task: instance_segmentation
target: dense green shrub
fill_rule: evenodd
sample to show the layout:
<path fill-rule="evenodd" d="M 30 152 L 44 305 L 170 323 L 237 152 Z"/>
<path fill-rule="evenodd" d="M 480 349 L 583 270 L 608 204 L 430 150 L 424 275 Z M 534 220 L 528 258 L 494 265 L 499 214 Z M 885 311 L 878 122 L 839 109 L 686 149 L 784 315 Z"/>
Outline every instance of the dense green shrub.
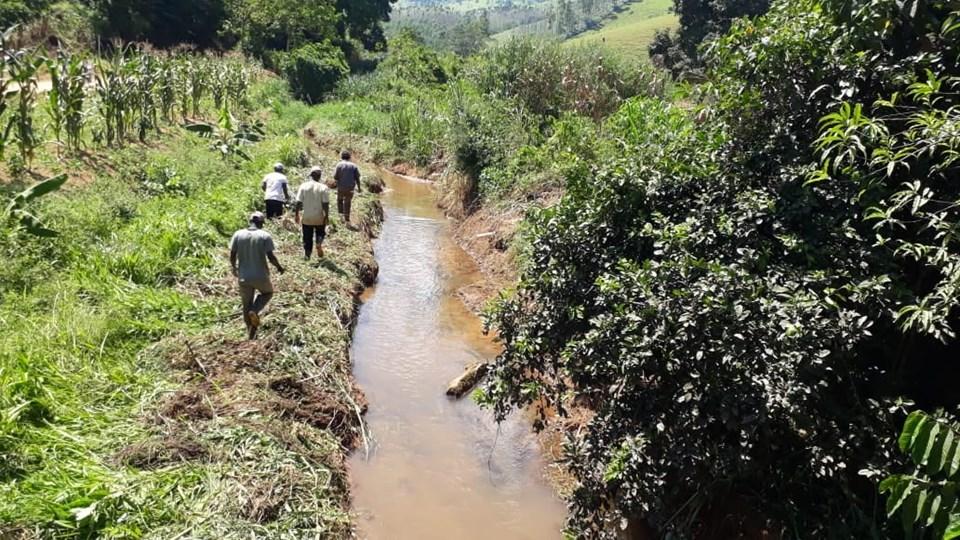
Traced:
<path fill-rule="evenodd" d="M 154 0 L 93 0 L 98 32 L 102 39 L 118 38 L 128 41 L 148 41 L 162 47 L 167 47 L 182 43 L 208 47 L 215 45 L 218 32 L 226 20 L 228 14 L 225 0 L 175 0 L 163 2 L 161 8 Z"/>
<path fill-rule="evenodd" d="M 536 140 L 513 151 L 509 148 L 504 165 L 484 168 L 479 180 L 479 193 L 485 200 L 494 201 L 504 198 L 511 194 L 517 195 L 529 192 L 539 192 L 562 188 L 566 177 L 587 174 L 598 155 L 604 150 L 601 146 L 605 142 L 599 137 L 600 127 L 590 119 L 573 115 L 566 115 L 558 119 L 551 120 L 546 130 L 542 141 Z"/>
<path fill-rule="evenodd" d="M 448 78 L 438 54 L 424 45 L 420 37 L 411 31 L 405 30 L 389 41 L 389 53 L 379 67 L 380 72 L 385 74 L 392 79 L 398 80 L 411 85 L 428 85 L 446 82 Z"/>
<path fill-rule="evenodd" d="M 960 424 L 937 415 L 932 416 L 920 411 L 914 411 L 906 420 L 898 441 L 899 450 L 909 456 L 914 468 L 910 474 L 893 475 L 881 482 L 880 490 L 888 494 L 886 509 L 890 518 L 899 515 L 906 537 L 916 537 L 918 531 L 930 530 L 934 539 L 951 540 L 960 537 L 960 502 L 957 497 L 960 486 Z"/>
<path fill-rule="evenodd" d="M 338 14 L 331 2 L 303 2 L 292 0 L 242 0 L 234 6 L 230 22 L 230 30 L 236 34 L 244 51 L 256 57 L 264 59 L 270 67 L 279 67 L 279 62 L 273 61 L 271 54 L 277 51 L 282 52 L 293 51 L 307 44 L 329 42 L 337 38 L 337 28 Z"/>
<path fill-rule="evenodd" d="M 640 95 L 659 95 L 663 90 L 662 82 L 657 75 L 641 64 L 629 61 L 609 50 L 597 46 L 569 47 L 556 42 L 524 38 L 517 38 L 484 52 L 466 68 L 465 77 L 472 81 L 484 92 L 503 98 L 516 98 L 531 112 L 537 115 L 557 117 L 566 112 L 572 112 L 598 120 L 616 110 L 625 99 Z"/>
<path fill-rule="evenodd" d="M 5 29 L 16 24 L 27 22 L 40 14 L 43 9 L 50 3 L 50 0 L 0 0 L 0 29 Z"/>
<path fill-rule="evenodd" d="M 956 302 L 958 200 L 956 142 L 957 18 L 945 1 L 909 6 L 886 0 L 856 2 L 779 1 L 765 17 L 739 23 L 710 49 L 701 109 L 688 111 L 646 99 L 629 102 L 604 125 L 615 151 L 603 155 L 592 170 L 570 169 L 562 203 L 531 216 L 528 259 L 516 295 L 502 302 L 492 319 L 505 346 L 486 394 L 502 415 L 516 405 L 536 404 L 565 410 L 573 402 L 592 409 L 594 416 L 567 448 L 571 469 L 581 483 L 572 498 L 570 526 L 574 535 L 615 537 L 615 530 L 643 517 L 661 531 L 689 537 L 705 527 L 721 527 L 721 536 L 764 528 L 787 536 L 851 538 L 885 534 L 876 480 L 903 463 L 893 444 L 897 423 L 913 400 L 929 408 L 956 407 L 960 317 Z"/>
<path fill-rule="evenodd" d="M 348 71 L 345 58 L 342 51 L 338 48 L 329 44 L 312 43 L 303 46 L 289 53 L 285 53 L 280 56 L 279 66 L 293 93 L 297 97 L 311 103 L 315 103 L 321 101 L 325 95 L 331 92 L 339 81 Z"/>
<path fill-rule="evenodd" d="M 656 65 L 668 69 L 676 77 L 698 77 L 702 75 L 703 61 L 700 49 L 704 44 L 725 34 L 736 19 L 744 17 L 755 17 L 764 13 L 769 9 L 771 0 L 674 0 L 674 11 L 679 17 L 680 28 L 675 32 L 664 30 L 658 32 L 649 47 L 650 58 Z"/>

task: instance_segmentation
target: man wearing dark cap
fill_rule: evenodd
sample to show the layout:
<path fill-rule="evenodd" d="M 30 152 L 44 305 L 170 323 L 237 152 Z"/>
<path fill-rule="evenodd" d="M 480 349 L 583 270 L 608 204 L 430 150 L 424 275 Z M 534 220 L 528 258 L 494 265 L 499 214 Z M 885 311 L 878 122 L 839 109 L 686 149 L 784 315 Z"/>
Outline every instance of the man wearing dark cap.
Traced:
<path fill-rule="evenodd" d="M 337 204 L 338 212 L 344 220 L 345 224 L 349 227 L 352 202 L 355 192 L 359 193 L 361 189 L 360 183 L 361 177 L 359 169 L 351 160 L 351 155 L 349 151 L 343 151 L 341 154 L 341 161 L 337 164 L 334 174 L 337 190 Z"/>
<path fill-rule="evenodd" d="M 233 274 L 237 278 L 245 321 L 249 339 L 255 339 L 260 323 L 260 314 L 272 297 L 274 292 L 267 263 L 269 261 L 281 275 L 285 271 L 274 254 L 274 243 L 270 234 L 263 230 L 265 215 L 255 211 L 250 217 L 248 228 L 237 231 L 233 236 L 230 243 L 230 261 Z"/>

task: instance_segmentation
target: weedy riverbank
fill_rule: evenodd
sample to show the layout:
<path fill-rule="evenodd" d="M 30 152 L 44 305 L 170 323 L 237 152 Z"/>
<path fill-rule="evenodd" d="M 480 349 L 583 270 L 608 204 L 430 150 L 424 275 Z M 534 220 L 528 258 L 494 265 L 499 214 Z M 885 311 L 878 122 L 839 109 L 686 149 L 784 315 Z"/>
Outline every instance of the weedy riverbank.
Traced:
<path fill-rule="evenodd" d="M 288 273 L 274 278 L 278 292 L 265 316 L 260 341 L 247 343 L 226 258 L 226 242 L 260 203 L 259 179 L 275 160 L 289 164 L 294 189 L 311 164 L 329 165 L 301 135 L 310 107 L 290 100 L 281 84 L 270 80 L 255 87 L 251 100 L 266 128 L 265 140 L 245 149 L 251 160 L 225 159 L 209 149 L 209 141 L 172 127 L 151 144 L 98 152 L 82 161 L 84 167 L 66 171 L 84 180 L 43 199 L 34 210 L 59 236 L 44 240 L 5 230 L 0 245 L 6 263 L 0 267 L 0 488 L 0 538 L 161 538 L 338 537 L 350 533 L 349 498 L 343 463 L 347 450 L 364 441 L 359 418 L 365 404 L 351 382 L 348 348 L 357 295 L 376 273 L 369 240 L 380 219 L 379 203 L 371 194 L 357 198 L 354 209 L 364 225 L 356 232 L 338 225 L 328 238 L 323 263 L 301 261 L 297 233 L 291 223 L 270 225 Z"/>

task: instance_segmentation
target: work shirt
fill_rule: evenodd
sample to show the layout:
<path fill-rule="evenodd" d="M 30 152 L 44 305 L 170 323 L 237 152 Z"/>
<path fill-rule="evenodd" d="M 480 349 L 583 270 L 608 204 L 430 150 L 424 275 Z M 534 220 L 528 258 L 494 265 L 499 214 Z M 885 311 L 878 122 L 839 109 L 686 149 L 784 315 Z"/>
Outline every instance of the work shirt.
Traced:
<path fill-rule="evenodd" d="M 326 216 L 322 205 L 329 205 L 329 188 L 323 183 L 310 179 L 299 187 L 296 197 L 296 201 L 302 205 L 302 212 L 301 223 L 304 225 L 315 226 L 324 225 Z"/>
<path fill-rule="evenodd" d="M 237 231 L 232 238 L 230 244 L 230 250 L 237 253 L 238 265 L 238 277 L 240 281 L 259 282 L 268 281 L 270 273 L 267 264 L 267 255 L 275 250 L 273 239 L 269 233 L 252 225 L 250 228 Z"/>
<path fill-rule="evenodd" d="M 336 181 L 338 191 L 343 192 L 352 192 L 359 186 L 361 175 L 358 167 L 353 163 L 349 161 L 342 161 L 335 167 L 334 178 Z"/>
<path fill-rule="evenodd" d="M 265 176 L 263 180 L 266 189 L 265 192 L 265 199 L 276 201 L 285 202 L 286 198 L 284 192 L 284 188 L 288 183 L 287 177 L 280 173 L 274 172 Z"/>

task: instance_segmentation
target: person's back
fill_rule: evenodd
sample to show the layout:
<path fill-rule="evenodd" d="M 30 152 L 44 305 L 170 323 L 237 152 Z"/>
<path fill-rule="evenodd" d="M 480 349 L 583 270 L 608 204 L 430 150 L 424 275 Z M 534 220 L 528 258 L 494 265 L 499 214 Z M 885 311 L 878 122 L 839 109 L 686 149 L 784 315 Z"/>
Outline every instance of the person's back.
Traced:
<path fill-rule="evenodd" d="M 297 201 L 302 204 L 302 216 L 301 220 L 302 224 L 313 226 L 325 225 L 327 216 L 323 205 L 329 205 L 329 188 L 321 182 L 318 182 L 311 178 L 300 187 L 298 192 Z"/>
<path fill-rule="evenodd" d="M 284 204 L 289 200 L 288 180 L 284 173 L 285 169 L 282 163 L 277 163 L 274 167 L 274 172 L 267 174 L 263 179 L 261 186 L 265 195 L 266 217 L 271 219 L 282 217 L 284 210 Z"/>
<path fill-rule="evenodd" d="M 343 151 L 341 154 L 342 161 L 338 163 L 335 169 L 334 176 L 337 188 L 337 205 L 339 214 L 343 217 L 344 221 L 348 228 L 350 227 L 350 219 L 353 195 L 355 191 L 360 193 L 361 189 L 360 183 L 361 177 L 359 168 L 350 161 L 352 155 L 347 151 Z"/>
<path fill-rule="evenodd" d="M 271 235 L 262 229 L 266 218 L 261 212 L 254 212 L 250 217 L 250 227 L 235 232 L 230 242 L 230 263 L 233 274 L 237 277 L 244 317 L 250 339 L 255 339 L 260 323 L 260 314 L 272 297 L 274 291 L 267 265 L 268 261 L 273 264 L 279 273 L 283 274 L 284 270 L 274 254 L 274 243 Z"/>
<path fill-rule="evenodd" d="M 274 201 L 285 202 L 286 199 L 283 188 L 288 183 L 288 179 L 284 174 L 277 172 L 271 172 L 264 177 L 263 182 L 265 186 L 265 199 Z"/>
<path fill-rule="evenodd" d="M 353 192 L 359 186 L 360 178 L 360 172 L 358 167 L 353 163 L 344 159 L 336 165 L 334 176 L 336 182 L 338 192 Z"/>
<path fill-rule="evenodd" d="M 236 251 L 238 263 L 238 277 L 241 282 L 260 283 L 269 281 L 270 274 L 267 264 L 267 255 L 274 251 L 274 243 L 270 234 L 264 230 L 251 227 L 236 232 L 231 241 L 231 249 Z"/>

